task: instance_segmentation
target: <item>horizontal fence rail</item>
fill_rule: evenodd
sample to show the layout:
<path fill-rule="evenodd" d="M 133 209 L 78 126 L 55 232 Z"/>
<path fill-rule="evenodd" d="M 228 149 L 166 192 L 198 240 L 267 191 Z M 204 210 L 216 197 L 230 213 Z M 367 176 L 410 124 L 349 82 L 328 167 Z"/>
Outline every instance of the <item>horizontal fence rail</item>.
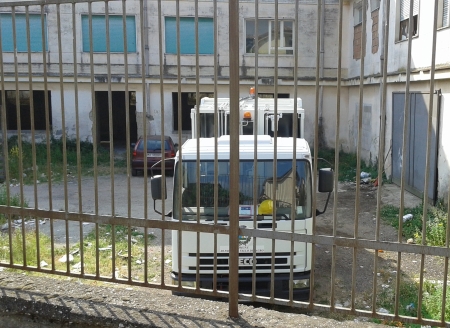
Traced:
<path fill-rule="evenodd" d="M 177 294 L 228 298 L 230 317 L 238 317 L 237 302 L 248 301 L 357 315 L 389 321 L 446 327 L 450 322 L 450 306 L 447 297 L 450 229 L 448 148 L 446 144 L 450 86 L 448 1 L 435 1 L 432 7 L 413 0 L 344 1 L 332 0 L 310 1 L 212 1 L 39 0 L 0 3 L 0 267 L 161 289 Z"/>

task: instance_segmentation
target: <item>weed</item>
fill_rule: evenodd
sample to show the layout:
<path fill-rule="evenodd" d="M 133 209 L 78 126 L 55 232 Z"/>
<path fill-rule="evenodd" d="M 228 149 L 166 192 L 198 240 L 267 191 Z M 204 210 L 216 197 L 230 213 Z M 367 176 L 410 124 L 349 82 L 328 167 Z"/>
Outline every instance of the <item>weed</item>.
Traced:
<path fill-rule="evenodd" d="M 0 185 L 0 205 L 8 205 L 8 199 L 6 189 L 4 185 Z M 20 207 L 22 206 L 22 203 L 20 198 L 19 195 L 15 194 L 14 195 L 10 195 L 9 200 L 9 206 L 13 206 Z M 3 225 L 7 220 L 7 216 L 3 215 L 5 214 L 0 214 L 0 225 Z M 23 206 L 28 207 L 28 204 L 25 200 Z M 16 217 L 12 217 L 13 220 Z"/>
<path fill-rule="evenodd" d="M 33 145 L 28 142 L 21 142 L 22 153 L 19 157 L 19 147 L 17 137 L 11 137 L 8 141 L 9 152 L 8 159 L 10 178 L 18 180 L 20 176 L 19 167 L 20 156 L 21 157 L 23 170 L 22 175 L 25 183 L 33 183 L 35 178 L 44 183 L 50 179 L 54 181 L 62 180 L 64 171 L 64 158 L 66 158 L 67 167 L 65 168 L 68 175 L 72 175 L 78 172 L 78 158 L 80 162 L 81 175 L 88 175 L 92 172 L 94 164 L 94 148 L 92 143 L 85 141 L 78 141 L 75 139 L 66 139 L 65 147 L 62 139 L 58 139 L 52 138 L 49 147 L 44 143 L 35 143 L 35 151 L 33 154 Z M 97 152 L 97 165 L 100 167 L 109 167 L 110 163 L 110 157 L 109 150 L 102 147 L 98 147 Z M 118 159 L 114 166 L 121 168 L 126 166 L 126 162 L 122 159 Z M 33 159 L 35 160 L 36 166 L 33 165 Z"/>
<path fill-rule="evenodd" d="M 355 181 L 356 177 L 357 167 L 357 155 L 354 153 L 346 153 L 341 150 L 338 154 L 339 158 L 339 181 Z M 318 165 L 319 168 L 328 167 L 334 167 L 336 153 L 334 149 L 328 148 L 322 148 L 319 150 L 318 157 L 322 160 L 319 160 Z M 377 163 L 368 165 L 362 160 L 360 170 L 369 173 L 372 178 L 376 178 L 378 175 L 378 168 Z M 387 182 L 386 177 L 383 172 L 383 181 Z"/>
<path fill-rule="evenodd" d="M 446 238 L 447 213 L 443 207 L 435 207 L 429 206 L 428 209 L 425 237 L 425 244 L 433 246 L 445 246 Z M 413 218 L 402 223 L 402 233 L 404 238 L 413 238 L 415 242 L 420 244 L 422 243 L 423 213 L 423 204 L 416 207 L 404 209 L 404 214 L 412 214 Z M 399 208 L 391 205 L 386 205 L 381 208 L 381 215 L 382 219 L 398 230 L 400 222 L 399 217 Z"/>
<path fill-rule="evenodd" d="M 97 243 L 97 229 L 90 232 L 84 239 L 83 246 L 78 243 L 71 246 L 68 252 L 74 256 L 74 262 L 80 262 L 80 247 L 83 251 L 84 270 L 88 274 L 95 274 L 98 267 L 99 275 L 109 277 L 114 274 L 118 278 L 127 278 L 131 276 L 137 280 L 144 280 L 144 266 L 148 268 L 148 278 L 154 279 L 160 271 L 161 258 L 148 259 L 149 263 L 144 263 L 145 251 L 144 234 L 127 226 L 116 226 L 106 225 L 99 225 L 98 230 L 98 247 Z M 38 261 L 44 261 L 49 264 L 54 263 L 56 270 L 63 271 L 67 270 L 67 263 L 61 263 L 58 259 L 67 253 L 64 246 L 54 248 L 55 258 L 51 254 L 51 239 L 44 234 L 40 234 L 37 240 L 35 231 L 28 231 L 24 233 L 19 228 L 12 232 L 12 242 L 10 243 L 8 234 L 0 234 L 0 261 L 10 262 L 11 251 L 14 264 L 24 264 L 25 260 L 23 253 L 25 242 L 25 253 L 27 265 L 36 267 Z M 114 242 L 115 250 L 115 267 L 113 267 L 112 254 L 112 246 L 113 242 L 112 235 L 113 230 L 115 234 Z M 152 234 L 147 234 L 149 242 L 156 237 Z M 37 248 L 39 244 L 39 258 L 37 258 Z M 127 261 L 131 255 L 131 262 Z M 129 240 L 129 231 L 132 235 Z M 129 241 L 132 247 L 129 249 Z"/>

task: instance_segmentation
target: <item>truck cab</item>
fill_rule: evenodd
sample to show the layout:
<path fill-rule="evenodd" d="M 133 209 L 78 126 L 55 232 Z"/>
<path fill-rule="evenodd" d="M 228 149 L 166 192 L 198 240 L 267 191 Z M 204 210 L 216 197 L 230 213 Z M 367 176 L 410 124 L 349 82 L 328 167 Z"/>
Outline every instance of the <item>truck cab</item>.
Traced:
<path fill-rule="evenodd" d="M 239 190 L 230 190 L 230 137 L 225 135 L 218 138 L 204 138 L 187 140 L 175 159 L 172 218 L 177 221 L 210 224 L 230 225 L 229 202 L 231 193 L 239 193 L 239 226 L 244 227 L 305 234 L 312 234 L 312 217 L 313 179 L 310 147 L 304 139 L 280 138 L 275 139 L 268 135 L 258 136 L 256 150 L 254 136 L 240 136 L 239 149 Z M 252 293 L 252 285 L 253 273 L 256 278 L 256 296 L 270 296 L 271 284 L 275 284 L 275 298 L 288 298 L 292 287 L 294 300 L 305 300 L 309 298 L 312 246 L 305 242 L 294 242 L 292 247 L 291 241 L 256 238 L 254 242 L 252 237 L 241 235 L 239 239 L 239 293 Z M 201 232 L 172 230 L 172 284 L 207 289 L 228 290 L 229 250 L 229 236 L 225 234 L 215 234 Z M 319 191 L 331 193 L 333 187 L 333 175 L 331 171 L 323 171 L 319 178 Z M 152 196 L 155 201 L 162 198 L 160 188 L 162 176 L 156 176 L 151 179 Z M 275 151 L 277 160 L 273 161 Z M 272 265 L 275 269 L 272 277 Z"/>
<path fill-rule="evenodd" d="M 253 135 L 255 127 L 258 129 L 255 134 L 275 136 L 275 130 L 278 137 L 291 137 L 304 138 L 304 119 L 305 111 L 302 107 L 302 98 L 256 98 L 252 89 L 248 97 L 241 98 L 239 102 L 240 122 L 240 135 Z M 229 98 L 213 98 L 205 97 L 200 100 L 199 108 L 194 107 L 191 111 L 192 133 L 192 139 L 200 137 L 214 137 L 214 129 L 217 129 L 218 136 L 229 135 L 229 125 L 230 103 Z M 297 120 L 297 130 L 295 135 L 293 129 L 293 120 Z M 215 124 L 215 112 L 217 112 L 218 118 L 218 124 Z M 201 134 L 197 135 L 197 125 Z"/>

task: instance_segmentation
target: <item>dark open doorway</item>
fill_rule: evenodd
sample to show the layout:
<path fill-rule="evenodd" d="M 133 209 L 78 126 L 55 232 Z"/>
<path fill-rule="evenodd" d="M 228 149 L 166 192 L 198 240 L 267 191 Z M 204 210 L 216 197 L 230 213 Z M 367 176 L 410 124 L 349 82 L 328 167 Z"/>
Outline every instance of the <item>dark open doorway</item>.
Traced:
<path fill-rule="evenodd" d="M 112 105 L 112 121 L 113 131 L 112 131 L 114 146 L 121 146 L 126 145 L 126 134 L 127 130 L 126 123 L 126 111 L 127 109 L 125 96 L 125 92 L 121 91 L 111 91 Z M 98 134 L 100 143 L 109 144 L 110 140 L 109 121 L 109 114 L 108 91 L 97 91 L 95 94 L 96 100 L 98 127 Z M 130 142 L 135 142 L 137 138 L 136 106 L 135 103 L 135 92 L 131 91 L 129 94 L 129 124 Z"/>

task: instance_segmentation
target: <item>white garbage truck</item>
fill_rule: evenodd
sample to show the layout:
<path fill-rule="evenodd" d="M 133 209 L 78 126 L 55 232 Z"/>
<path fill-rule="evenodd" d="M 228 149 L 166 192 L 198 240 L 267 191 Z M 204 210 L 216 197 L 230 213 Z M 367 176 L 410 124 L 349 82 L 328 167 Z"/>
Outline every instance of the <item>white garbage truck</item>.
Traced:
<path fill-rule="evenodd" d="M 291 137 L 304 138 L 304 119 L 305 111 L 302 107 L 302 98 L 256 98 L 254 94 L 254 88 L 250 88 L 249 96 L 241 98 L 239 102 L 240 124 L 239 130 L 241 135 L 254 135 L 254 128 L 257 128 L 256 135 L 269 135 L 273 137 L 276 128 L 278 137 Z M 214 129 L 217 129 L 218 136 L 229 135 L 230 98 L 213 98 L 205 97 L 200 100 L 199 108 L 195 107 L 191 110 L 191 119 L 192 139 L 200 137 L 214 137 Z M 297 131 L 294 135 L 294 126 L 293 121 L 297 119 Z M 217 111 L 217 125 L 214 114 Z M 295 103 L 297 103 L 297 110 L 295 113 Z M 197 130 L 197 125 L 199 125 L 199 136 Z"/>
<path fill-rule="evenodd" d="M 275 139 L 267 135 L 257 135 L 256 152 L 254 136 L 242 134 L 239 138 L 239 190 L 230 190 L 230 136 L 226 135 L 216 138 L 189 139 L 182 146 L 181 153 L 176 154 L 173 181 L 173 209 L 170 214 L 173 220 L 177 221 L 208 224 L 229 225 L 230 221 L 229 207 L 230 193 L 239 193 L 239 226 L 242 227 L 290 232 L 297 234 L 312 234 L 313 210 L 318 214 L 324 213 L 328 203 L 328 199 L 323 211 L 313 209 L 313 172 L 311 154 L 308 143 L 303 139 L 298 138 L 294 149 L 294 139 L 289 137 L 280 137 Z M 274 297 L 289 299 L 289 292 L 292 288 L 294 300 L 305 300 L 309 298 L 312 249 L 312 245 L 305 242 L 294 242 L 291 248 L 291 241 L 269 239 L 257 237 L 254 243 L 253 237 L 239 235 L 239 293 L 252 294 L 253 278 L 255 276 L 256 296 L 270 296 L 271 284 L 274 283 Z M 172 230 L 172 281 L 177 286 L 181 280 L 181 286 L 196 287 L 207 289 L 228 290 L 229 274 L 229 234 L 218 234 L 216 238 L 213 233 Z M 333 173 L 331 169 L 320 169 L 318 177 L 318 191 L 330 194 L 333 188 Z M 156 208 L 156 201 L 166 196 L 161 193 L 162 176 L 154 176 L 151 181 L 151 188 L 155 211 L 159 213 Z M 217 142 L 217 159 L 215 160 L 215 146 Z"/>

